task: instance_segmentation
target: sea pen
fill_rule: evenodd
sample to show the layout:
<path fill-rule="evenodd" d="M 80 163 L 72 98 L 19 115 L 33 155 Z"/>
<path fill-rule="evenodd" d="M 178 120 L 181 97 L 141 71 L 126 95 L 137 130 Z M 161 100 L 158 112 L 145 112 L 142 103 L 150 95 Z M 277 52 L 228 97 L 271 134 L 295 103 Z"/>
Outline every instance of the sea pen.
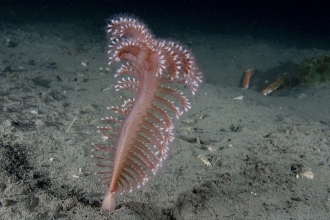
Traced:
<path fill-rule="evenodd" d="M 178 118 L 191 107 L 188 98 L 180 91 L 174 88 L 171 84 L 180 84 L 188 88 L 194 95 L 202 81 L 202 76 L 190 51 L 179 43 L 155 38 L 146 25 L 135 17 L 119 16 L 109 20 L 106 30 L 109 42 L 109 65 L 114 62 L 120 62 L 121 66 L 116 72 L 115 77 L 123 77 L 115 87 L 117 91 L 126 89 L 135 92 L 135 98 L 126 100 L 121 107 L 108 107 L 120 116 L 101 118 L 110 126 L 99 126 L 98 131 L 114 143 L 106 146 L 94 144 L 94 152 L 102 152 L 107 156 L 92 155 L 101 162 L 95 165 L 104 169 L 97 173 L 104 175 L 103 180 L 108 192 L 102 203 L 102 210 L 115 210 L 115 196 L 123 193 L 130 192 L 146 184 L 150 178 L 161 168 L 164 161 L 168 157 L 169 144 L 174 138 L 174 131 L 173 116 Z"/>

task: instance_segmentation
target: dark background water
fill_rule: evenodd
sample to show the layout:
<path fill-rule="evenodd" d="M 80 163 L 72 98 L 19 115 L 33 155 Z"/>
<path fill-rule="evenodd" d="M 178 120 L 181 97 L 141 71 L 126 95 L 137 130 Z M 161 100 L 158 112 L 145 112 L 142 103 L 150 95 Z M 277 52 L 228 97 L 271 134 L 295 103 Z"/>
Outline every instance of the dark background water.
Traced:
<path fill-rule="evenodd" d="M 278 41 L 288 43 L 298 47 L 315 47 L 327 50 L 330 48 L 330 8 L 325 1 L 279 0 L 277 1 L 235 1 L 231 0 L 195 1 L 165 1 L 149 0 L 141 1 L 81 0 L 67 1 L 59 0 L 55 1 L 45 0 L 1 0 L 0 7 L 0 21 L 5 22 L 19 23 L 46 22 L 88 22 L 98 29 L 105 26 L 105 20 L 118 13 L 127 13 L 136 15 L 143 20 L 156 32 L 161 30 L 157 26 L 183 31 L 210 34 L 240 34 L 251 35 L 255 37 L 274 39 Z"/>

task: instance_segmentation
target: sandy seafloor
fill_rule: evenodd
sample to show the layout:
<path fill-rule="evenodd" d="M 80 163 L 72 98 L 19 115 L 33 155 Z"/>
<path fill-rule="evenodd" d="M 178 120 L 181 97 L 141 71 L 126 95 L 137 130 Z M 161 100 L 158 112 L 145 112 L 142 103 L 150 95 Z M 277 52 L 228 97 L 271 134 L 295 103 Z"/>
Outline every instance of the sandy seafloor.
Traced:
<path fill-rule="evenodd" d="M 303 58 L 316 56 L 327 52 L 321 48 L 300 47 L 250 35 L 208 35 L 174 32 L 167 35 L 189 46 L 194 51 L 206 81 L 192 100 L 192 109 L 177 123 L 177 137 L 172 145 L 169 158 L 163 169 L 149 185 L 133 194 L 117 197 L 117 206 L 114 212 L 100 212 L 100 204 L 105 192 L 94 173 L 96 169 L 90 157 L 91 143 L 105 143 L 96 131 L 101 117 L 114 115 L 105 107 L 120 104 L 131 94 L 123 92 L 115 92 L 113 87 L 116 81 L 113 76 L 117 65 L 107 67 L 105 34 L 101 28 L 96 32 L 85 25 L 80 26 L 75 23 L 37 23 L 26 25 L 1 23 L 0 43 L 0 219 L 208 219 L 327 219 L 330 215 L 330 177 L 329 173 L 330 139 L 330 83 L 314 87 L 301 85 L 291 88 L 282 88 L 267 96 L 260 94 L 261 90 L 283 73 L 295 74 L 298 65 Z M 254 67 L 255 75 L 250 90 L 242 89 L 240 83 L 244 71 Z M 207 166 L 197 157 L 203 153 L 213 166 Z M 314 175 L 314 180 L 300 176 L 310 170 Z M 74 119 L 73 127 L 67 130 Z M 157 32 L 158 37 L 162 37 L 161 32 Z M 240 96 L 244 99 L 233 99 Z"/>

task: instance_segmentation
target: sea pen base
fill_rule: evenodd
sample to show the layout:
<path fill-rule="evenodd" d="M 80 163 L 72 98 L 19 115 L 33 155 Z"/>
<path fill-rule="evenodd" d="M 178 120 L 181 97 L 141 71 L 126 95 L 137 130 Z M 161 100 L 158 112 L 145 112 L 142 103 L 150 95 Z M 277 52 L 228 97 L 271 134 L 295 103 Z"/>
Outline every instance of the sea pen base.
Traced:
<path fill-rule="evenodd" d="M 115 210 L 115 205 L 114 194 L 112 193 L 108 193 L 105 197 L 102 203 L 102 210 L 106 210 L 111 211 Z"/>

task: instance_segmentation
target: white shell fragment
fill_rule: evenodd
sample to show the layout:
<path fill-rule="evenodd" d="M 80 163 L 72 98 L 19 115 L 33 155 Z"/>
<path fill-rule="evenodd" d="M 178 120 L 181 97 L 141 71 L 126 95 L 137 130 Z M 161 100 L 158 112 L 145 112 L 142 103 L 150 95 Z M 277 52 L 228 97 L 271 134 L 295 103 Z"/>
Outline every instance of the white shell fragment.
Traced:
<path fill-rule="evenodd" d="M 251 194 L 255 196 L 259 195 L 258 194 L 252 191 L 251 190 Z"/>
<path fill-rule="evenodd" d="M 102 138 L 105 142 L 108 138 L 107 136 L 102 136 Z"/>
<path fill-rule="evenodd" d="M 243 100 L 244 96 L 239 96 L 232 99 L 236 100 Z"/>
<path fill-rule="evenodd" d="M 32 114 L 36 114 L 37 115 L 38 114 L 38 110 L 31 110 L 30 113 Z"/>
<path fill-rule="evenodd" d="M 198 154 L 198 159 L 200 159 L 205 165 L 213 167 L 212 166 L 212 165 L 209 160 L 208 160 L 204 154 L 200 154 L 199 156 Z"/>
<path fill-rule="evenodd" d="M 296 178 L 300 178 L 305 177 L 309 179 L 314 179 L 314 175 L 312 171 L 306 171 L 302 173 L 296 175 Z"/>
<path fill-rule="evenodd" d="M 214 152 L 219 150 L 219 146 L 213 145 L 211 145 L 207 147 L 208 150 L 212 152 Z"/>

